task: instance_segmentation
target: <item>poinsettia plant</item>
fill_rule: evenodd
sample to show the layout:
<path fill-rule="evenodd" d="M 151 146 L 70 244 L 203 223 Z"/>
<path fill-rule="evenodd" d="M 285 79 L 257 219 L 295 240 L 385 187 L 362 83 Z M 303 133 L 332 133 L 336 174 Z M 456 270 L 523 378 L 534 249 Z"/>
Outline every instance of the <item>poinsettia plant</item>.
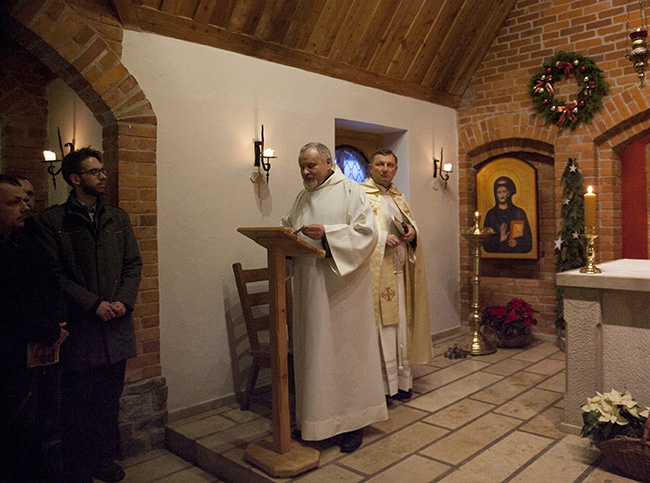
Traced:
<path fill-rule="evenodd" d="M 518 298 L 513 298 L 504 306 L 494 306 L 484 308 L 481 313 L 481 322 L 483 329 L 494 334 L 500 338 L 508 338 L 530 334 L 532 331 L 532 326 L 536 325 L 537 321 L 534 316 L 537 311 L 529 304 L 523 300 Z"/>
<path fill-rule="evenodd" d="M 617 437 L 625 437 L 642 438 L 644 425 L 649 415 L 650 408 L 641 409 L 637 402 L 633 400 L 631 393 L 627 391 L 622 394 L 613 388 L 609 393 L 602 394 L 597 392 L 595 397 L 587 398 L 588 403 L 581 407 L 583 420 L 582 437 L 590 437 L 594 443 Z"/>

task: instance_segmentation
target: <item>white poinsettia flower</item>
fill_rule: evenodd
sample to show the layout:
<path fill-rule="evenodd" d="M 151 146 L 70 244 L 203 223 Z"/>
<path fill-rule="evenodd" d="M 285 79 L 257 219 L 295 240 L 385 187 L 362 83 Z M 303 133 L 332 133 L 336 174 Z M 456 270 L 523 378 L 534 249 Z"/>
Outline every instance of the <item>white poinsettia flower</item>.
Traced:
<path fill-rule="evenodd" d="M 615 414 L 602 414 L 597 421 L 605 423 L 617 424 L 622 426 L 628 424 L 628 422 L 623 418 Z"/>
<path fill-rule="evenodd" d="M 610 404 L 608 401 L 604 400 L 599 403 L 599 411 L 604 414 L 610 414 L 617 413 L 619 412 L 618 408 L 614 405 Z"/>
<path fill-rule="evenodd" d="M 639 412 L 639 416 L 643 418 L 647 418 L 650 417 L 650 407 L 646 407 L 645 410 Z"/>
<path fill-rule="evenodd" d="M 627 391 L 622 394 L 613 388 L 610 392 L 603 395 L 606 400 L 612 404 L 617 405 L 624 406 L 630 408 L 636 406 L 637 404 L 632 398 L 631 392 Z"/>
<path fill-rule="evenodd" d="M 627 391 L 622 395 L 620 395 L 620 399 L 615 403 L 624 406 L 628 408 L 633 408 L 637 406 L 637 402 L 632 399 L 632 394 L 628 391 Z"/>
<path fill-rule="evenodd" d="M 630 415 L 638 419 L 640 416 L 639 407 L 637 406 L 635 406 L 631 408 L 628 408 L 628 413 L 629 411 Z"/>

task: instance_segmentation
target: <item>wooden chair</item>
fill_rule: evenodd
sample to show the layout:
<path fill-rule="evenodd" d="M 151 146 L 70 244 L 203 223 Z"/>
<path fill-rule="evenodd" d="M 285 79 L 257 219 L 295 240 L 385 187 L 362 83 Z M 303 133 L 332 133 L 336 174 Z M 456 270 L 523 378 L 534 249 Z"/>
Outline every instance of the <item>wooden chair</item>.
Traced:
<path fill-rule="evenodd" d="M 253 358 L 245 389 L 241 398 L 240 409 L 249 410 L 250 400 L 255 387 L 260 368 L 264 367 L 268 368 L 271 366 L 270 347 L 268 342 L 261 342 L 260 333 L 269 331 L 270 319 L 268 309 L 270 298 L 268 283 L 270 274 L 268 268 L 243 269 L 241 263 L 237 262 L 232 265 L 250 345 L 249 353 Z M 287 321 L 289 337 L 291 337 L 292 301 L 290 283 L 286 285 L 287 298 Z M 256 284 L 264 286 L 260 291 L 249 291 L 249 284 Z M 259 282 L 267 282 L 266 287 Z M 291 358 L 289 354 L 289 363 L 291 369 Z"/>

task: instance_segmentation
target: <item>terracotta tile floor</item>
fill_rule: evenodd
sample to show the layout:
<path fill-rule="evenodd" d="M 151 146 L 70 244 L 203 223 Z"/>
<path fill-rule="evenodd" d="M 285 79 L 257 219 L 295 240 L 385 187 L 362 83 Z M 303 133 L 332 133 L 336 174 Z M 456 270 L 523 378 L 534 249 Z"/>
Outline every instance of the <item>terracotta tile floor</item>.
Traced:
<path fill-rule="evenodd" d="M 320 467 L 291 479 L 274 479 L 243 461 L 244 450 L 249 443 L 271 434 L 267 408 L 257 403 L 251 411 L 241 412 L 237 405 L 226 406 L 171 423 L 167 432 L 169 449 L 185 459 L 163 449 L 125 462 L 128 482 L 266 482 L 409 482 L 567 482 L 610 483 L 633 481 L 617 475 L 600 454 L 587 440 L 560 432 L 565 381 L 565 355 L 551 342 L 537 341 L 526 349 L 499 349 L 495 354 L 451 360 L 444 357 L 444 351 L 465 338 L 457 335 L 434 343 L 434 358 L 432 365 L 415 367 L 414 397 L 406 403 L 389 401 L 389 420 L 375 424 L 365 430 L 363 447 L 351 454 L 342 454 L 337 446 L 327 442 L 314 446 L 321 451 Z"/>

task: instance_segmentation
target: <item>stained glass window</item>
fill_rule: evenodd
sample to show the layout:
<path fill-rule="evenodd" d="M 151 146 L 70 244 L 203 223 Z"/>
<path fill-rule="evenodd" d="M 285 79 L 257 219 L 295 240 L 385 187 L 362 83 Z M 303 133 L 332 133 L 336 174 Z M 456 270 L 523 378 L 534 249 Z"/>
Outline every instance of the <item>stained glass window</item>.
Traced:
<path fill-rule="evenodd" d="M 346 176 L 360 183 L 364 181 L 369 176 L 368 165 L 368 161 L 365 155 L 358 149 L 350 145 L 340 145 L 336 147 L 335 154 L 335 161 L 338 166 Z"/>

